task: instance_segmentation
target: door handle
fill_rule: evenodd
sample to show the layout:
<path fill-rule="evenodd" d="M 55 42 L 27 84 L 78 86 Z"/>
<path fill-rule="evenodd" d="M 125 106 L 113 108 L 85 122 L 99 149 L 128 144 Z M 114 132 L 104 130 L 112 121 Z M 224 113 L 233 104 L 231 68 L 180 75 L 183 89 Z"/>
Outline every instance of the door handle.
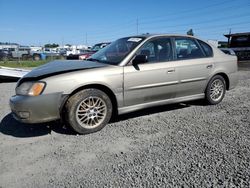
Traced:
<path fill-rule="evenodd" d="M 211 69 L 213 67 L 212 63 L 211 65 L 209 65 L 208 64 L 207 69 Z"/>

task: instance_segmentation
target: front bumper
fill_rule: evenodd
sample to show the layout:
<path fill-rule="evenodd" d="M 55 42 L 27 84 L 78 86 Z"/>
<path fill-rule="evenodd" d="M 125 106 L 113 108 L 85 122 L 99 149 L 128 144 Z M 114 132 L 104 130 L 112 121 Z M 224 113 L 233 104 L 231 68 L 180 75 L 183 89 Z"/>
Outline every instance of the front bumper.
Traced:
<path fill-rule="evenodd" d="M 60 93 L 55 93 L 51 94 L 47 94 L 38 96 L 24 96 L 16 95 L 11 97 L 10 100 L 10 107 L 14 118 L 21 122 L 26 123 L 40 123 L 47 122 L 55 120 L 60 119 L 60 110 L 64 100 L 65 96 L 64 96 Z"/>

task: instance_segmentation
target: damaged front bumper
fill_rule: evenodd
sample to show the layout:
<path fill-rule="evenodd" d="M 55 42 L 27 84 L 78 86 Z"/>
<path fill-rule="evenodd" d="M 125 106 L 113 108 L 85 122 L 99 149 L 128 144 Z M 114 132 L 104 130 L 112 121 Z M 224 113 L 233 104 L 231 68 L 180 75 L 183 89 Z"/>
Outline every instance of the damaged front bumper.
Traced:
<path fill-rule="evenodd" d="M 14 118 L 21 122 L 26 123 L 32 124 L 35 123 L 42 123 L 60 119 L 60 113 L 65 100 L 66 100 L 67 96 L 66 95 L 62 95 L 62 93 L 51 93 L 53 94 L 48 94 L 36 96 L 26 96 L 16 95 L 11 97 L 10 100 L 10 107 Z"/>

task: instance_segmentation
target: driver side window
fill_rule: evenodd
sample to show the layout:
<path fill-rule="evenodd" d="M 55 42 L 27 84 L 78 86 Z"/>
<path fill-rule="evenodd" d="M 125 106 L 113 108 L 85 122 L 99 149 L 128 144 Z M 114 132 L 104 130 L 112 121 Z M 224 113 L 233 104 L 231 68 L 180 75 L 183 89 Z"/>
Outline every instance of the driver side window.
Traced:
<path fill-rule="evenodd" d="M 172 53 L 171 42 L 169 38 L 157 38 L 159 39 L 154 39 L 145 43 L 142 47 L 137 54 L 138 55 L 146 55 L 148 60 L 148 63 L 161 62 L 166 62 L 172 60 Z"/>

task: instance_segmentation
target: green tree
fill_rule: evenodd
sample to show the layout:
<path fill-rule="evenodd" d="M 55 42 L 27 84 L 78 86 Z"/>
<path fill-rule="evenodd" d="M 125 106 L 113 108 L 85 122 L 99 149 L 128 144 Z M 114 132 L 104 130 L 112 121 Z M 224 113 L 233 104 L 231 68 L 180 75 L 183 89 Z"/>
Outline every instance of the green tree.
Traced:
<path fill-rule="evenodd" d="M 44 47 L 47 48 L 54 48 L 59 47 L 59 45 L 54 43 L 52 44 L 45 44 Z"/>
<path fill-rule="evenodd" d="M 194 36 L 193 30 L 191 28 L 188 32 L 187 30 L 187 35 Z"/>

